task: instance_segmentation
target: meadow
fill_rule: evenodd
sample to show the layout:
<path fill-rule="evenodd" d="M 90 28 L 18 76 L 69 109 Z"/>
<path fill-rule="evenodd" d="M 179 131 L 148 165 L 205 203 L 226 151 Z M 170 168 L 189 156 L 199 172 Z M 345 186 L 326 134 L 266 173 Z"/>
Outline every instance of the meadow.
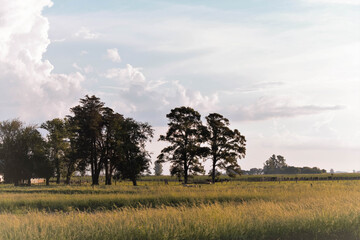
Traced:
<path fill-rule="evenodd" d="M 169 186 L 157 181 L 141 181 L 136 188 L 126 181 L 113 186 L 46 186 L 16 187 L 9 185 L 0 185 L 0 239 L 360 239 L 360 180 L 346 181 L 312 181 L 252 182 L 239 181 L 218 183 L 214 185 L 192 185 L 185 187 L 176 182 L 169 182 Z"/>

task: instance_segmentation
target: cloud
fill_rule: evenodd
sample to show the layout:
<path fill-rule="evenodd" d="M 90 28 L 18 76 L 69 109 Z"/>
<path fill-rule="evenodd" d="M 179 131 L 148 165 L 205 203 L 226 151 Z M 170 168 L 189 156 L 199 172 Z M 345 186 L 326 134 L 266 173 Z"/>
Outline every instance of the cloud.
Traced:
<path fill-rule="evenodd" d="M 342 110 L 346 108 L 340 105 L 330 106 L 308 105 L 301 105 L 294 103 L 294 100 L 289 98 L 269 97 L 262 97 L 252 104 L 248 106 L 240 107 L 234 106 L 229 108 L 225 110 L 233 119 L 237 121 L 260 120 L 266 120 L 276 118 L 284 118 L 295 117 L 305 115 L 312 115 L 322 113 L 328 111 L 333 111 Z"/>
<path fill-rule="evenodd" d="M 107 58 L 114 62 L 119 62 L 117 63 L 121 62 L 121 58 L 118 52 L 118 49 L 117 48 L 113 48 L 111 49 L 107 49 Z"/>
<path fill-rule="evenodd" d="M 107 78 L 112 79 L 116 79 L 124 83 L 144 83 L 145 81 L 145 77 L 141 71 L 141 68 L 135 68 L 129 64 L 128 65 L 127 63 L 126 68 L 116 68 L 108 69 L 104 76 Z"/>
<path fill-rule="evenodd" d="M 80 67 L 77 63 L 73 63 L 72 66 L 77 70 L 81 72 L 83 72 L 87 74 L 93 72 L 93 67 L 90 65 L 88 65 L 84 67 Z"/>
<path fill-rule="evenodd" d="M 22 120 L 37 121 L 56 116 L 62 116 L 67 113 L 69 108 L 78 98 L 79 94 L 83 94 L 83 90 L 81 84 L 84 80 L 84 76 L 80 73 L 76 72 L 71 74 L 52 74 L 54 67 L 49 61 L 43 59 L 43 55 L 46 51 L 50 41 L 48 37 L 49 24 L 48 19 L 42 16 L 42 11 L 44 7 L 50 7 L 53 3 L 48 0 L 31 0 L 27 1 L 16 0 L 12 1 L 2 1 L 0 12 L 1 17 L 0 26 L 0 107 L 5 110 L 1 115 L 1 119 L 20 117 Z"/>
<path fill-rule="evenodd" d="M 106 86 L 102 86 L 102 89 L 106 89 L 107 93 L 103 95 L 105 99 L 106 97 L 116 110 L 140 119 L 144 119 L 151 122 L 156 125 L 161 125 L 165 123 L 165 118 L 160 116 L 165 116 L 172 108 L 182 106 L 190 106 L 201 112 L 207 112 L 217 110 L 219 99 L 216 93 L 208 96 L 203 94 L 199 91 L 189 89 L 180 84 L 179 81 L 147 80 L 140 68 L 137 68 L 127 63 L 126 68 L 118 68 L 108 69 L 104 77 L 111 80 Z"/>
<path fill-rule="evenodd" d="M 89 29 L 85 27 L 81 27 L 74 35 L 76 37 L 81 38 L 87 40 L 95 39 L 99 37 L 100 34 L 98 33 L 91 32 L 90 29 Z"/>

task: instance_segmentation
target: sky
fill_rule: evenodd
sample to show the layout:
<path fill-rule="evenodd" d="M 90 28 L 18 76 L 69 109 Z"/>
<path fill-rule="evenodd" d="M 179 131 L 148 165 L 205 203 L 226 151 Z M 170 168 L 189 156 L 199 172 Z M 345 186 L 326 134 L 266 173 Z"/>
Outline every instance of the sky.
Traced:
<path fill-rule="evenodd" d="M 247 156 L 238 162 L 243 169 L 262 168 L 265 161 L 273 154 L 284 156 L 289 165 L 317 167 L 339 171 L 360 171 L 360 0 L 251 0 L 247 1 L 213 0 L 194 1 L 136 0 L 129 1 L 109 0 L 104 1 L 90 0 L 0 0 L 0 121 L 9 119 L 18 118 L 26 122 L 39 124 L 54 117 L 64 117 L 86 94 L 95 95 L 116 111 L 139 121 L 148 122 L 155 128 L 155 137 L 148 147 L 154 161 L 166 143 L 156 141 L 167 129 L 166 114 L 175 107 L 189 106 L 200 112 L 203 118 L 214 111 L 230 119 L 231 128 L 236 128 L 247 138 Z"/>

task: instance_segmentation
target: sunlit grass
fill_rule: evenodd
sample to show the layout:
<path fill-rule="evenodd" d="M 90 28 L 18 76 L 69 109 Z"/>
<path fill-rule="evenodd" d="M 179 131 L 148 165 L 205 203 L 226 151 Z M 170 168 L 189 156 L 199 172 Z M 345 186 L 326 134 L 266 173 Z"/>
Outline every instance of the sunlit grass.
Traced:
<path fill-rule="evenodd" d="M 15 188 L 10 186 L 0 186 L 0 239 L 360 239 L 360 181 L 340 181 L 338 182 L 291 182 L 229 183 L 192 187 L 157 185 L 136 187 L 125 185 L 92 187 L 86 186 L 66 187 L 68 186 L 48 187 Z"/>

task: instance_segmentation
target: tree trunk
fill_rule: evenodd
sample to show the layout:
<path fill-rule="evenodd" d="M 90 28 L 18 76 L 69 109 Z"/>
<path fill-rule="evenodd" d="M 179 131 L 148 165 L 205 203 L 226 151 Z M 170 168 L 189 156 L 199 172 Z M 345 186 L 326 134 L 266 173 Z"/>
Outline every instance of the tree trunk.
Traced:
<path fill-rule="evenodd" d="M 186 162 L 185 160 L 184 169 L 184 184 L 187 184 L 188 182 L 188 167 L 186 163 Z"/>
<path fill-rule="evenodd" d="M 112 184 L 111 180 L 112 176 L 112 167 L 110 161 L 107 161 L 105 165 L 105 185 L 110 185 Z"/>
<path fill-rule="evenodd" d="M 99 175 L 95 174 L 93 177 L 92 185 L 99 185 Z"/>
<path fill-rule="evenodd" d="M 65 183 L 66 185 L 70 185 L 70 177 L 68 174 L 66 177 Z"/>
<path fill-rule="evenodd" d="M 60 169 L 58 166 L 57 170 L 56 183 L 56 184 L 60 184 Z"/>
<path fill-rule="evenodd" d="M 215 184 L 216 170 L 216 161 L 214 157 L 213 161 L 212 172 L 212 183 Z"/>
<path fill-rule="evenodd" d="M 134 179 L 131 179 L 133 184 L 133 186 L 137 186 L 137 183 L 136 178 L 132 178 Z"/>
<path fill-rule="evenodd" d="M 29 178 L 28 181 L 28 186 L 31 186 L 31 178 Z"/>
<path fill-rule="evenodd" d="M 61 178 L 60 168 L 59 159 L 57 159 L 56 162 L 56 183 L 59 184 L 60 184 L 60 176 Z"/>
<path fill-rule="evenodd" d="M 105 165 L 104 163 L 105 167 L 105 185 L 108 185 L 108 179 L 109 171 L 108 173 L 109 168 L 108 164 L 109 165 L 108 161 L 105 161 Z"/>

